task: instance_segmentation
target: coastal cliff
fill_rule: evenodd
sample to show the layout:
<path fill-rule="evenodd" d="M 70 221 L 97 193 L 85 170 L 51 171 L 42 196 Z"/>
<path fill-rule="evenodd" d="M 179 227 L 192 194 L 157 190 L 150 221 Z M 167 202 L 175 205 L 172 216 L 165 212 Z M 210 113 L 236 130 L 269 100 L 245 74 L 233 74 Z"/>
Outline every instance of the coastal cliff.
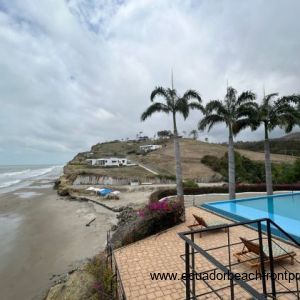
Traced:
<path fill-rule="evenodd" d="M 91 147 L 90 151 L 79 153 L 64 167 L 64 173 L 57 182 L 56 187 L 60 195 L 64 196 L 73 194 L 79 191 L 81 192 L 80 187 L 91 185 L 119 186 L 128 185 L 132 182 L 159 184 L 173 183 L 175 179 L 173 141 L 163 139 L 154 141 L 150 140 L 141 142 L 135 141 L 114 141 L 103 143 L 99 143 Z M 208 143 L 190 139 L 180 139 L 181 153 L 183 176 L 184 180 L 192 180 L 202 183 L 223 181 L 222 175 L 208 166 L 202 163 L 202 158 L 209 154 L 218 158 L 222 158 L 228 150 L 226 145 Z M 107 157 L 119 157 L 128 159 L 132 161 L 133 165 L 129 166 L 111 167 L 103 167 L 89 164 L 89 160 L 102 158 Z M 258 152 L 237 149 L 238 153 L 253 161 L 263 162 L 265 154 Z M 272 161 L 276 163 L 287 162 L 292 162 L 296 159 L 291 156 L 276 154 L 272 154 Z M 156 144 L 161 146 L 161 148 L 150 152 L 142 152 L 139 148 L 146 144 Z"/>

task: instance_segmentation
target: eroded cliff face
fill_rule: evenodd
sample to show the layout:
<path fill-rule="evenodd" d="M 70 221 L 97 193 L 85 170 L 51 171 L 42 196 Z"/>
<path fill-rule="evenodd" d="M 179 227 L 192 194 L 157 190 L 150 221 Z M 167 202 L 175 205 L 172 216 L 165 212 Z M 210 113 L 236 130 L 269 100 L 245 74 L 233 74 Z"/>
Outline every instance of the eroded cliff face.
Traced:
<path fill-rule="evenodd" d="M 57 191 L 57 193 L 61 196 L 66 196 L 70 195 L 70 190 L 74 181 L 76 177 L 76 173 L 72 176 L 64 174 L 65 175 L 60 176 L 60 177 L 55 183 L 54 187 Z"/>
<path fill-rule="evenodd" d="M 130 178 L 116 178 L 111 176 L 91 175 L 78 175 L 75 180 L 74 179 L 73 185 L 118 185 L 126 185 L 130 183 Z"/>
<path fill-rule="evenodd" d="M 174 180 L 171 180 L 163 178 L 153 177 L 149 177 L 139 178 L 135 176 L 133 177 L 129 177 L 125 178 L 119 177 L 106 176 L 98 175 L 83 175 L 79 174 L 73 182 L 73 186 L 84 185 L 114 185 L 118 186 L 123 185 L 128 185 L 132 182 L 140 182 L 150 184 L 170 184 L 174 183 Z"/>
<path fill-rule="evenodd" d="M 133 181 L 157 184 L 165 184 L 174 183 L 175 176 L 174 167 L 174 152 L 172 140 L 148 140 L 143 143 L 135 141 L 113 141 L 105 143 L 99 143 L 91 147 L 90 151 L 79 153 L 64 167 L 64 174 L 60 179 L 57 184 L 58 193 L 63 196 L 69 195 L 71 190 L 82 185 L 126 185 Z M 222 179 L 221 175 L 217 173 L 207 166 L 201 163 L 201 158 L 208 153 L 214 154 L 218 157 L 222 156 L 227 150 L 226 146 L 204 143 L 188 139 L 180 139 L 183 174 L 184 181 L 190 179 L 197 182 L 216 182 Z M 105 157 L 126 157 L 138 165 L 133 166 L 109 167 L 92 166 L 87 163 L 87 159 L 95 159 Z M 149 144 L 160 144 L 162 147 L 158 150 L 147 153 L 141 153 L 139 149 L 144 143 Z"/>
<path fill-rule="evenodd" d="M 78 270 L 71 274 L 66 282 L 58 284 L 52 287 L 49 291 L 47 296 L 45 300 L 89 300 L 98 299 L 98 296 L 94 288 L 96 282 L 96 278 L 91 274 L 83 270 Z"/>

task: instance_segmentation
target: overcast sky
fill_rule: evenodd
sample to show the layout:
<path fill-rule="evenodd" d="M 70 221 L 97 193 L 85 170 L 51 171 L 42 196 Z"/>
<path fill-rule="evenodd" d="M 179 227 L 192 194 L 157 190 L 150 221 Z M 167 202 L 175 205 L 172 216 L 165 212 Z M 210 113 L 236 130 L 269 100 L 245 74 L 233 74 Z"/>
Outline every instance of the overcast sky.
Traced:
<path fill-rule="evenodd" d="M 0 0 L 0 164 L 37 163 L 61 163 L 69 160 L 79 151 L 88 150 L 93 143 L 119 138 L 133 138 L 139 130 L 152 137 L 157 130 L 171 129 L 170 117 L 161 114 L 142 124 L 139 119 L 142 112 L 150 103 L 149 95 L 155 86 L 170 86 L 170 69 L 174 68 L 174 82 L 179 94 L 190 88 L 198 90 L 206 103 L 209 99 L 224 98 L 227 81 L 239 91 L 251 89 L 261 97 L 264 84 L 267 93 L 279 91 L 280 95 L 300 92 L 300 0 L 294 0 L 138 0 L 128 1 L 114 0 Z M 193 112 L 187 121 L 180 120 L 178 125 L 181 132 L 193 130 L 201 116 L 199 112 Z M 207 133 L 202 133 L 201 138 L 209 137 L 209 141 L 226 141 L 227 134 L 223 125 Z M 262 130 L 252 133 L 245 131 L 235 139 L 262 139 Z M 283 134 L 278 129 L 272 136 Z"/>

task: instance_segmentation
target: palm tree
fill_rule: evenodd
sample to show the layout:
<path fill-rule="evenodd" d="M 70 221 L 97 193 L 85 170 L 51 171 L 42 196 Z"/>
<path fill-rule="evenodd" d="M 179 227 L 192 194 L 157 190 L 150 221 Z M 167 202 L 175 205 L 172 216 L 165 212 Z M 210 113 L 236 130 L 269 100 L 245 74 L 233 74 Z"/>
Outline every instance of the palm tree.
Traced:
<path fill-rule="evenodd" d="M 177 122 L 176 118 L 177 114 L 181 114 L 185 119 L 188 117 L 190 109 L 199 109 L 203 111 L 203 107 L 201 104 L 202 101 L 200 95 L 194 90 L 190 90 L 186 91 L 182 97 L 177 95 L 177 91 L 173 87 L 173 83 L 171 88 L 156 87 L 152 92 L 150 98 L 151 102 L 153 102 L 143 113 L 141 116 L 141 120 L 144 121 L 155 113 L 161 112 L 172 115 L 174 135 L 174 148 L 175 158 L 176 174 L 177 196 L 178 200 L 184 205 L 184 199 L 182 179 L 182 173 L 180 153 L 180 149 L 178 137 Z M 157 97 L 161 97 L 165 99 L 165 103 L 158 102 L 154 101 Z M 195 102 L 189 102 L 193 99 L 198 100 Z"/>
<path fill-rule="evenodd" d="M 191 136 L 192 136 L 192 137 L 195 141 L 198 137 L 198 131 L 196 129 L 192 129 L 194 130 L 190 130 L 192 131 L 188 134 Z"/>
<path fill-rule="evenodd" d="M 228 174 L 229 196 L 230 199 L 235 199 L 235 164 L 234 149 L 233 138 L 240 130 L 252 125 L 246 116 L 252 115 L 255 96 L 255 94 L 250 91 L 243 92 L 237 97 L 237 91 L 231 87 L 228 86 L 224 101 L 217 100 L 213 100 L 208 103 L 205 108 L 205 115 L 198 125 L 199 130 L 203 130 L 207 127 L 209 132 L 212 127 L 218 123 L 225 123 L 229 131 L 228 152 Z"/>
<path fill-rule="evenodd" d="M 300 119 L 299 115 L 299 111 L 293 104 L 300 105 L 300 96 L 298 95 L 285 96 L 281 98 L 273 99 L 278 96 L 278 93 L 270 93 L 272 94 L 265 95 L 261 103 L 255 105 L 256 108 L 255 112 L 252 116 L 252 120 L 248 120 L 252 122 L 252 129 L 255 130 L 262 124 L 264 128 L 264 141 L 265 163 L 265 173 L 267 193 L 269 195 L 273 195 L 272 176 L 272 171 L 270 153 L 270 148 L 269 133 L 277 126 L 285 130 L 286 134 L 287 133 L 291 132 L 294 126 L 299 125 Z"/>

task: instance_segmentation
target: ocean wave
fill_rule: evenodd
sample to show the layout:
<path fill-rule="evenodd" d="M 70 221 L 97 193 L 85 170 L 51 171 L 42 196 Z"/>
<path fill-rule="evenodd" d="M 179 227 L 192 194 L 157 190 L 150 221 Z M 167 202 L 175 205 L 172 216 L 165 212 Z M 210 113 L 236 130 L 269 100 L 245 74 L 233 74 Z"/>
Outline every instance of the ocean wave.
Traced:
<path fill-rule="evenodd" d="M 25 174 L 31 171 L 31 169 L 26 169 L 21 171 L 9 172 L 0 174 L 0 178 L 4 178 L 9 177 L 16 176 L 20 175 Z"/>
<path fill-rule="evenodd" d="M 62 168 L 62 166 L 61 166 L 55 165 L 57 166 L 53 166 L 37 168 L 34 166 L 21 170 L 20 169 L 15 171 L 11 170 L 6 170 L 8 171 L 4 173 L 0 173 L 0 189 L 9 187 L 17 184 L 21 182 L 29 182 L 35 179 L 49 177 L 49 178 L 53 178 L 58 177 L 61 172 Z"/>
<path fill-rule="evenodd" d="M 14 181 L 3 182 L 5 183 L 0 183 L 0 188 L 4 188 L 9 187 L 13 185 L 17 184 L 21 182 L 21 180 L 12 180 Z"/>
<path fill-rule="evenodd" d="M 10 177 L 16 177 L 21 179 L 30 178 L 38 176 L 41 176 L 51 172 L 57 168 L 61 167 L 59 166 L 54 166 L 45 168 L 37 169 L 27 169 L 20 171 L 14 171 L 0 174 L 0 179 Z"/>

